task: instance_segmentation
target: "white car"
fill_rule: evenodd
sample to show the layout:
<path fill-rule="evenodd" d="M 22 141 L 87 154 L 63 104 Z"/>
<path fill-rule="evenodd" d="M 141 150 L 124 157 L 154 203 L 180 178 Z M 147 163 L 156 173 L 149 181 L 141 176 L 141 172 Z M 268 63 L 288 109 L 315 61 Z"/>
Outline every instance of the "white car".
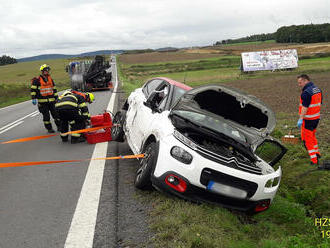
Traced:
<path fill-rule="evenodd" d="M 276 170 L 272 167 L 282 158 L 286 150 L 281 144 L 269 136 L 275 126 L 275 116 L 272 110 L 255 97 L 222 85 L 209 85 L 192 89 L 188 86 L 167 78 L 155 78 L 146 82 L 143 87 L 132 92 L 126 101 L 122 109 L 116 113 L 113 121 L 115 125 L 112 129 L 112 140 L 122 141 L 126 138 L 128 144 L 134 154 L 145 154 L 136 173 L 135 182 L 136 187 L 142 189 L 153 186 L 159 190 L 169 192 L 186 199 L 199 202 L 203 201 L 217 203 L 229 208 L 252 212 L 260 212 L 266 210 L 270 205 L 278 189 L 281 177 L 281 167 Z"/>

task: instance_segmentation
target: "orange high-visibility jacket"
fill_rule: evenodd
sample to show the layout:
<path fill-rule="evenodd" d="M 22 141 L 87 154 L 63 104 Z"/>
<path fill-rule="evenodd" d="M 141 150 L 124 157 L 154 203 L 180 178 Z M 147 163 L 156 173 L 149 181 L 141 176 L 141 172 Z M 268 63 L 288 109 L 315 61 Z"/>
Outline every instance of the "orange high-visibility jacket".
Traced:
<path fill-rule="evenodd" d="M 39 91 L 40 89 L 40 94 L 45 97 L 46 96 L 50 96 L 54 94 L 53 91 L 54 84 L 52 79 L 49 75 L 46 83 L 41 76 L 40 78 L 39 76 L 40 84 L 41 85 Z"/>
<path fill-rule="evenodd" d="M 38 99 L 38 103 L 42 103 L 53 102 L 58 98 L 58 95 L 56 87 L 54 82 L 50 76 L 47 77 L 47 82 L 44 80 L 42 76 L 37 77 L 39 78 L 34 78 L 30 81 L 32 81 L 31 86 L 31 98 L 34 99 Z"/>
<path fill-rule="evenodd" d="M 307 112 L 304 117 L 303 119 L 308 120 L 315 120 L 320 118 L 320 113 L 322 101 L 322 94 L 320 89 L 313 85 L 314 86 L 309 87 L 305 90 L 311 97 L 311 101 L 309 106 L 308 107 Z M 301 114 L 302 107 L 303 107 L 302 103 L 302 99 L 300 95 L 300 97 L 299 114 Z"/>

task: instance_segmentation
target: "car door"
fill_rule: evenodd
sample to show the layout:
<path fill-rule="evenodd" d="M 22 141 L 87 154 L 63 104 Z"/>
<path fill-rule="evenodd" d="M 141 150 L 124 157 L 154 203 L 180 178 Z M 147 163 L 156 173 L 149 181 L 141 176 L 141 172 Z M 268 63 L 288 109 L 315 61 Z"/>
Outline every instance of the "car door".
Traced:
<path fill-rule="evenodd" d="M 151 109 L 144 104 L 147 100 L 153 91 L 155 91 L 164 81 L 160 79 L 153 79 L 146 83 L 142 90 L 143 94 L 139 94 L 138 96 L 134 98 L 134 106 L 130 114 L 131 119 L 126 121 L 130 121 L 129 125 L 131 129 L 130 131 L 130 138 L 135 150 L 139 151 L 145 135 L 148 131 L 151 124 L 154 118 L 154 114 Z"/>

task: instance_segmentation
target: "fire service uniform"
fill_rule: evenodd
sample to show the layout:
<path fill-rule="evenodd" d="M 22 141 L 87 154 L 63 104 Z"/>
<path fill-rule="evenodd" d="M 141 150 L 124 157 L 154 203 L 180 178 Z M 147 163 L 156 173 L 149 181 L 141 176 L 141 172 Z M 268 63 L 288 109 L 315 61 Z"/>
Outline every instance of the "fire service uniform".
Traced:
<path fill-rule="evenodd" d="M 69 124 L 72 131 L 83 129 L 86 127 L 86 123 L 90 118 L 90 116 L 86 102 L 91 103 L 94 101 L 94 95 L 91 93 L 83 93 L 75 91 L 66 91 L 60 97 L 56 104 L 56 110 L 58 111 L 61 122 L 61 138 L 63 142 L 68 141 L 68 135 L 64 133 L 69 132 Z M 85 140 L 84 136 L 79 133 L 71 134 L 71 143 L 75 143 L 84 142 Z"/>
<path fill-rule="evenodd" d="M 57 113 L 55 109 L 55 103 L 58 97 L 57 89 L 53 80 L 49 74 L 50 67 L 45 64 L 40 67 L 40 71 L 43 73 L 38 77 L 36 77 L 31 80 L 31 94 L 32 102 L 34 105 L 38 104 L 38 108 L 39 112 L 43 115 L 43 122 L 46 129 L 51 133 L 55 132 L 52 127 L 50 120 L 50 113 L 53 118 L 58 129 L 60 124 L 59 118 Z"/>

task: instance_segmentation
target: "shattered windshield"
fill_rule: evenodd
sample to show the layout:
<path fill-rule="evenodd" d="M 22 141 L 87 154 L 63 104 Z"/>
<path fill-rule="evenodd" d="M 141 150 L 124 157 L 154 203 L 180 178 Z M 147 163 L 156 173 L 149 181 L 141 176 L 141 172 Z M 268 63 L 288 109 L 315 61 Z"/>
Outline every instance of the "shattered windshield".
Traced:
<path fill-rule="evenodd" d="M 237 140 L 241 141 L 246 142 L 246 140 L 245 136 L 236 129 L 228 124 L 224 122 L 219 119 L 206 115 L 194 112 L 181 110 L 177 110 L 173 112 L 179 116 L 192 122 L 196 123 L 197 125 L 205 127 L 221 133 L 234 139 Z"/>

